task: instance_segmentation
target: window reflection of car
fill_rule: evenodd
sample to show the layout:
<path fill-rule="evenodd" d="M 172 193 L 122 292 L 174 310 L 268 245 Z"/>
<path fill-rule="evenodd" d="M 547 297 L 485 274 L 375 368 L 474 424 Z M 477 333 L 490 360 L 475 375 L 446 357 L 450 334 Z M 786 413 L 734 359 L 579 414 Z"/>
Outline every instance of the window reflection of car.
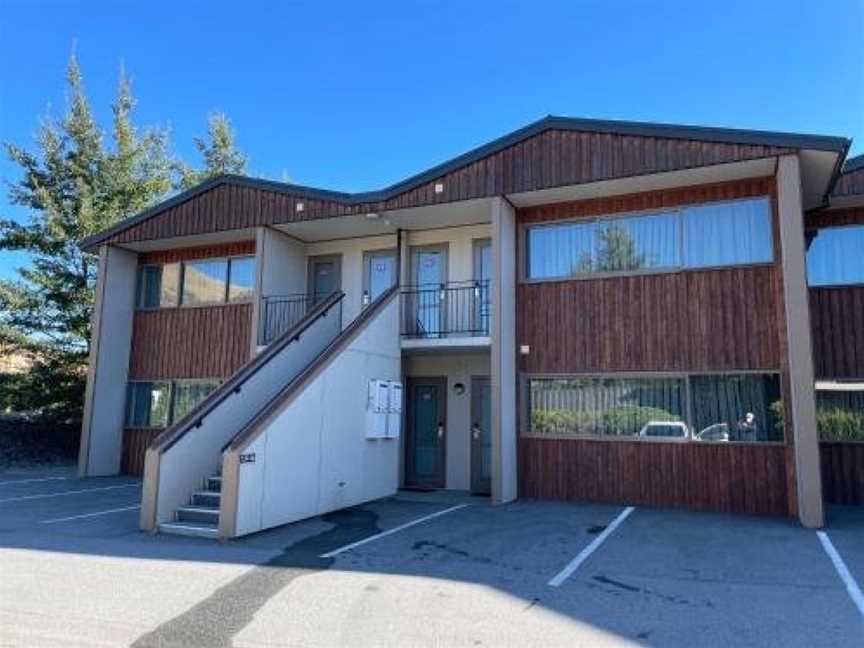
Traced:
<path fill-rule="evenodd" d="M 729 425 L 726 423 L 718 423 L 706 427 L 695 436 L 696 439 L 702 441 L 714 441 L 729 442 Z"/>
<path fill-rule="evenodd" d="M 655 437 L 677 439 L 689 439 L 691 435 L 686 423 L 678 421 L 650 421 L 643 426 L 639 433 L 639 437 Z"/>

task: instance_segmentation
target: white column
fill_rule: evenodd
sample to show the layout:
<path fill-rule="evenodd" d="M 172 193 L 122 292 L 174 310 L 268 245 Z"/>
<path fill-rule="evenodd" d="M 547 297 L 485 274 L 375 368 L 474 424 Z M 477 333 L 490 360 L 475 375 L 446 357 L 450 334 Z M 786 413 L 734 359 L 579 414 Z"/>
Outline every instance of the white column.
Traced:
<path fill-rule="evenodd" d="M 494 503 L 504 503 L 514 500 L 518 495 L 517 482 L 517 423 L 516 400 L 516 349 L 515 326 L 516 269 L 515 264 L 516 236 L 516 221 L 515 212 L 509 202 L 499 197 L 492 200 L 492 275 L 491 290 L 492 312 L 491 341 L 492 431 L 492 499 Z"/>
<path fill-rule="evenodd" d="M 793 433 L 798 514 L 802 525 L 808 528 L 822 528 L 824 521 L 819 449 L 816 416 L 814 372 L 808 289 L 806 275 L 804 226 L 799 159 L 796 154 L 779 157 L 777 175 L 779 224 L 782 254 L 782 265 L 791 403 L 787 411 L 791 411 Z"/>
<path fill-rule="evenodd" d="M 91 342 L 78 468 L 79 476 L 115 475 L 119 473 L 122 448 L 122 441 L 136 283 L 137 254 L 114 247 L 102 246 L 100 250 L 94 310 L 91 322 Z"/>

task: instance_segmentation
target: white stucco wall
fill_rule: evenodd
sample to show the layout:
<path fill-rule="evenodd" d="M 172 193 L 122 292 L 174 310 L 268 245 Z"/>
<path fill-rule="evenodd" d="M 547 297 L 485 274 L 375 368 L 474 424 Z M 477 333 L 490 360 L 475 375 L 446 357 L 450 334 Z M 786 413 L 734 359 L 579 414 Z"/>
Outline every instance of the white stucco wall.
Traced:
<path fill-rule="evenodd" d="M 259 253 L 261 296 L 301 294 L 306 292 L 307 270 L 306 247 L 304 243 L 271 228 L 260 228 Z"/>
<path fill-rule="evenodd" d="M 236 454 L 255 454 L 255 462 L 238 465 L 235 535 L 242 535 L 394 494 L 398 484 L 399 443 L 394 439 L 366 439 L 364 426 L 369 381 L 373 379 L 399 379 L 401 356 L 398 334 L 398 300 L 394 299 L 368 324 L 348 346 L 327 364 L 295 398 L 245 447 Z"/>
<path fill-rule="evenodd" d="M 92 322 L 91 353 L 89 363 L 78 470 L 81 476 L 104 476 L 119 474 L 120 467 L 128 369 L 132 330 L 137 270 L 137 254 L 110 246 L 103 246 L 100 250 L 95 306 Z"/>
<path fill-rule="evenodd" d="M 490 357 L 488 353 L 479 354 L 436 354 L 407 356 L 403 362 L 404 381 L 412 377 L 438 377 L 442 376 L 447 378 L 446 439 L 446 471 L 445 488 L 453 490 L 470 490 L 471 484 L 471 397 L 472 377 L 488 377 L 490 373 Z M 453 389 L 458 382 L 465 386 L 465 394 L 457 395 Z M 405 477 L 400 472 L 400 480 Z"/>

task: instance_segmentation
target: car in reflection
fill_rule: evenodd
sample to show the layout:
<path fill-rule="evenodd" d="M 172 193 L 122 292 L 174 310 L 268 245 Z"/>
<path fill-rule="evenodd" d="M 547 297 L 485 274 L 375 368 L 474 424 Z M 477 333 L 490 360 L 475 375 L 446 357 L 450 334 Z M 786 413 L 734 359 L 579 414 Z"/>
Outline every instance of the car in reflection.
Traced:
<path fill-rule="evenodd" d="M 650 421 L 643 426 L 638 435 L 639 437 L 658 438 L 673 440 L 691 440 L 711 442 L 729 442 L 729 425 L 725 423 L 718 423 L 707 426 L 698 433 L 693 433 L 685 422 L 679 421 Z"/>

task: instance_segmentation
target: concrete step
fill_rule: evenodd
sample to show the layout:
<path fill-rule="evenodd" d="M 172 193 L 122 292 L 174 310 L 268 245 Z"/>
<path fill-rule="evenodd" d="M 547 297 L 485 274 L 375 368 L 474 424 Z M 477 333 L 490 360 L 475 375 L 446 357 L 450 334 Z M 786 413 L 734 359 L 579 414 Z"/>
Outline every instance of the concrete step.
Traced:
<path fill-rule="evenodd" d="M 211 508 L 219 508 L 221 503 L 221 493 L 217 491 L 205 490 L 203 491 L 197 491 L 192 494 L 191 503 L 194 506 L 199 506 Z"/>
<path fill-rule="evenodd" d="M 209 491 L 221 492 L 221 476 L 217 476 L 208 477 L 205 481 L 205 488 Z"/>
<path fill-rule="evenodd" d="M 188 522 L 178 522 L 159 523 L 159 529 L 160 533 L 196 537 L 209 538 L 213 539 L 218 537 L 218 526 L 211 524 Z"/>
<path fill-rule="evenodd" d="M 189 522 L 210 524 L 218 526 L 219 518 L 219 508 L 215 508 L 211 507 L 190 505 L 178 508 L 176 512 L 176 521 L 185 523 Z"/>

